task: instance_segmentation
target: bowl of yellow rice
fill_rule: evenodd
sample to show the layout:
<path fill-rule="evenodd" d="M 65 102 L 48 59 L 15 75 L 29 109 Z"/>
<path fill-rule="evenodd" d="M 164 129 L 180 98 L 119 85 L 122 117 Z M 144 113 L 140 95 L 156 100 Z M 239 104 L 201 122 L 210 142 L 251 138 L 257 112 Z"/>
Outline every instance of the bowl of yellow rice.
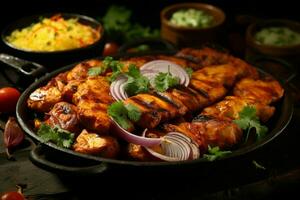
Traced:
<path fill-rule="evenodd" d="M 2 40 L 6 45 L 7 51 L 12 54 L 31 61 L 39 62 L 49 68 L 56 68 L 62 65 L 69 64 L 92 57 L 98 56 L 101 54 L 103 47 L 103 27 L 98 21 L 90 17 L 77 14 L 62 13 L 58 14 L 50 14 L 30 16 L 18 20 L 7 26 L 2 33 Z"/>

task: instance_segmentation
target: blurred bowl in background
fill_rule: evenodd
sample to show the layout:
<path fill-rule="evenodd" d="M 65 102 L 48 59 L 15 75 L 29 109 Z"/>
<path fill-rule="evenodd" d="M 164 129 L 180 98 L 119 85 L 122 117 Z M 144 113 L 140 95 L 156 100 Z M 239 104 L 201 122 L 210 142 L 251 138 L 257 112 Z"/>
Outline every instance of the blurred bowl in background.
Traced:
<path fill-rule="evenodd" d="M 179 47 L 199 47 L 206 43 L 217 43 L 220 38 L 220 32 L 226 18 L 225 14 L 221 9 L 209 4 L 197 3 L 180 3 L 178 4 L 170 5 L 163 9 L 160 14 L 161 24 L 161 37 L 166 40 L 170 41 Z M 171 19 L 174 13 L 179 12 L 190 10 L 190 9 L 203 12 L 207 16 L 212 16 L 212 23 L 208 25 L 196 27 L 197 26 L 187 26 L 177 25 L 171 22 Z"/>
<path fill-rule="evenodd" d="M 5 45 L 5 52 L 20 58 L 39 63 L 50 69 L 54 69 L 62 66 L 76 62 L 93 57 L 100 56 L 102 52 L 104 44 L 104 36 L 103 38 L 104 31 L 103 26 L 96 20 L 90 17 L 82 15 L 77 14 L 65 13 L 49 13 L 47 14 L 37 15 L 25 17 L 18 20 L 10 24 L 3 30 L 1 35 L 2 41 Z M 66 20 L 71 19 L 76 19 L 81 24 L 90 27 L 98 33 L 96 34 L 100 36 L 92 42 L 86 45 L 80 47 L 76 47 L 68 49 L 63 49 L 47 51 L 45 50 L 30 50 L 25 48 L 21 48 L 14 45 L 8 40 L 8 36 L 10 36 L 13 31 L 17 30 L 21 30 L 24 28 L 29 27 L 36 23 L 40 22 L 44 18 L 50 18 L 57 15 Z M 67 33 L 66 36 L 71 37 Z"/>
<path fill-rule="evenodd" d="M 260 20 L 249 25 L 246 31 L 246 41 L 247 45 L 246 52 L 246 60 L 250 61 L 254 60 L 259 57 L 273 57 L 281 59 L 293 65 L 300 65 L 300 24 L 295 21 L 280 19 L 271 19 L 269 20 Z"/>

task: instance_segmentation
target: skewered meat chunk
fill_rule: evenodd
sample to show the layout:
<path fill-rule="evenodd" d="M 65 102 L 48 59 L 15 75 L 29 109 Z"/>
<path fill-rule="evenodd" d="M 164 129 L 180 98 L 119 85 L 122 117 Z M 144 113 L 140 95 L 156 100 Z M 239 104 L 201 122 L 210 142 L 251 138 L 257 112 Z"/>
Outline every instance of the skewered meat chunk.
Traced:
<path fill-rule="evenodd" d="M 114 158 L 118 155 L 119 151 L 119 145 L 117 141 L 114 137 L 108 136 L 99 136 L 98 134 L 94 133 L 90 133 L 85 130 L 83 130 L 76 139 L 76 141 L 73 147 L 76 152 L 80 152 L 80 153 L 96 155 L 101 156 L 107 158 Z"/>
<path fill-rule="evenodd" d="M 107 109 L 108 105 L 99 102 L 99 103 L 93 101 L 87 100 L 82 100 L 77 104 L 78 112 L 78 117 L 81 123 L 88 129 L 94 131 L 99 134 L 107 134 L 109 130 L 111 125 L 111 121 L 107 113 Z"/>
<path fill-rule="evenodd" d="M 240 80 L 235 86 L 233 92 L 235 96 L 238 96 L 252 98 L 260 101 L 265 104 L 269 104 L 277 101 L 283 96 L 284 90 L 281 86 L 278 81 L 268 78 L 270 79 L 260 80 L 255 80 L 247 78 Z"/>
<path fill-rule="evenodd" d="M 202 111 L 201 115 L 212 116 L 222 118 L 228 120 L 238 119 L 239 117 L 239 112 L 246 106 L 256 107 L 255 108 L 258 116 L 260 120 L 264 122 L 268 121 L 270 117 L 274 114 L 275 110 L 275 108 L 271 106 L 262 103 L 258 100 L 251 98 L 244 97 L 230 96 L 226 96 L 225 99 L 211 106 L 207 107 Z"/>
<path fill-rule="evenodd" d="M 164 128 L 166 132 L 176 131 L 184 134 L 193 139 L 199 146 L 201 152 L 206 152 L 208 145 L 213 146 L 218 146 L 222 149 L 227 149 L 239 143 L 242 137 L 242 130 L 236 124 L 231 121 L 225 121 L 221 119 L 204 116 L 204 117 L 200 118 L 196 121 L 179 123 L 178 125 L 168 124 L 164 124 Z"/>
<path fill-rule="evenodd" d="M 80 129 L 79 125 L 79 121 L 77 117 L 77 107 L 73 105 L 66 102 L 58 102 L 60 103 L 56 103 L 49 113 L 49 117 L 46 121 L 45 123 L 51 126 L 51 127 L 58 126 L 63 129 L 74 133 L 78 133 Z"/>

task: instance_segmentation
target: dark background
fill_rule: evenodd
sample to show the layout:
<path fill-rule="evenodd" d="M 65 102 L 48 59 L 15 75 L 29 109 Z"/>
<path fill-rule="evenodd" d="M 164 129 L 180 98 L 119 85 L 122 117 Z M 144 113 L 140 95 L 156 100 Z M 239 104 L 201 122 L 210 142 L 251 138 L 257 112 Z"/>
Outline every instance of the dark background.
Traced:
<path fill-rule="evenodd" d="M 73 12 L 90 15 L 91 16 L 103 16 L 108 6 L 113 3 L 123 5 L 134 10 L 135 19 L 139 22 L 148 25 L 156 26 L 159 25 L 159 13 L 161 9 L 167 5 L 179 2 L 186 2 L 188 1 L 172 0 L 94 0 L 83 0 L 85 1 L 78 0 L 74 1 L 60 0 L 37 0 L 15 1 L 12 0 L 4 2 L 6 3 L 0 7 L 0 22 L 1 28 L 11 21 L 23 16 L 47 12 Z M 299 9 L 295 0 L 276 1 L 262 0 L 208 0 L 198 1 L 193 2 L 200 2 L 209 3 L 221 7 L 226 13 L 229 19 L 233 17 L 237 14 L 246 14 L 253 15 L 264 18 L 284 18 L 298 20 L 299 22 Z"/>

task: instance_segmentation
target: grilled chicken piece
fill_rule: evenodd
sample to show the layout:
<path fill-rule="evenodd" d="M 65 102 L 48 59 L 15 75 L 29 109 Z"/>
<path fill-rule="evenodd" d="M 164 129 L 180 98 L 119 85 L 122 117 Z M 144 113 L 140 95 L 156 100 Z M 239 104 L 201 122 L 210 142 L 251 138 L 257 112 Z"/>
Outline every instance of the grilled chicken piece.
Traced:
<path fill-rule="evenodd" d="M 28 107 L 39 112 L 48 112 L 54 105 L 55 104 L 63 100 L 62 97 L 62 91 L 64 87 L 67 83 L 66 78 L 67 73 L 60 73 L 60 74 L 50 80 L 46 86 L 41 87 L 37 89 L 32 93 L 30 95 L 27 101 L 27 103 Z"/>
<path fill-rule="evenodd" d="M 224 64 L 222 65 L 215 65 L 207 67 L 202 68 L 202 69 L 197 71 L 192 74 L 192 79 L 195 79 L 201 81 L 207 81 L 220 84 L 225 86 L 228 87 L 232 87 L 238 77 L 238 72 L 235 67 L 231 64 Z"/>
<path fill-rule="evenodd" d="M 52 86 L 50 87 L 46 86 L 37 89 L 32 93 L 30 95 L 27 101 L 27 103 L 28 107 L 39 112 L 47 112 L 57 103 L 63 100 L 61 92 L 59 91 L 57 87 Z"/>
<path fill-rule="evenodd" d="M 226 149 L 230 148 L 239 143 L 242 137 L 242 130 L 236 124 L 231 121 L 227 121 L 216 118 L 204 117 L 197 120 L 199 121 L 188 122 L 184 122 L 177 125 L 170 124 L 166 124 L 163 126 L 166 132 L 176 131 L 184 134 L 193 139 L 199 146 L 201 152 L 207 152 L 208 145 L 213 146 L 218 146 L 222 149 Z"/>
<path fill-rule="evenodd" d="M 251 66 L 251 65 L 240 59 L 230 55 L 227 53 L 218 51 L 211 48 L 206 47 L 201 49 L 185 48 L 180 51 L 176 54 L 176 56 L 185 58 L 193 61 L 198 64 L 197 66 L 192 69 L 197 70 L 203 67 L 214 65 L 232 64 L 235 68 L 236 69 L 232 72 L 237 71 L 238 71 L 239 77 L 237 78 L 249 77 L 254 78 L 258 78 L 258 73 L 255 68 Z"/>
<path fill-rule="evenodd" d="M 79 101 L 88 99 L 93 101 L 97 103 L 111 104 L 114 100 L 112 96 L 110 94 L 110 87 L 109 83 L 105 77 L 99 76 L 92 76 L 90 77 L 89 77 L 82 83 L 77 86 L 77 91 L 73 95 L 72 103 L 73 102 L 75 103 L 73 104 L 78 104 Z"/>
<path fill-rule="evenodd" d="M 263 103 L 265 104 L 269 104 L 277 101 L 282 97 L 284 93 L 284 89 L 281 86 L 278 81 L 271 79 L 271 78 L 263 80 L 255 80 L 247 78 L 240 80 L 235 86 L 233 92 L 235 96 L 237 96 L 251 98 L 258 100 Z"/>
<path fill-rule="evenodd" d="M 75 143 L 73 146 L 74 150 L 81 153 L 95 155 L 107 158 L 114 158 L 118 155 L 119 151 L 119 146 L 118 142 L 114 137 L 108 136 L 99 136 L 98 134 L 94 133 L 90 133 L 85 130 L 83 130 L 76 139 Z"/>
<path fill-rule="evenodd" d="M 63 129 L 75 133 L 79 133 L 80 131 L 80 127 L 79 120 L 77 117 L 77 107 L 73 105 L 66 102 L 58 102 L 60 103 L 56 103 L 49 113 L 49 118 L 44 122 L 47 124 L 51 126 L 51 127 L 58 126 Z"/>
<path fill-rule="evenodd" d="M 176 104 L 176 102 L 171 99 L 166 98 L 163 94 L 160 95 L 156 93 L 152 94 L 139 94 L 129 98 L 129 99 L 125 100 L 125 104 L 129 103 L 134 105 L 136 106 L 141 110 L 142 114 L 141 118 L 137 123 L 144 128 L 153 128 L 157 126 L 160 122 L 168 120 L 173 118 L 177 116 L 181 116 L 185 114 L 187 110 L 187 108 L 181 104 Z"/>
<path fill-rule="evenodd" d="M 109 130 L 111 125 L 111 121 L 107 113 L 107 109 L 108 105 L 106 104 L 101 103 L 97 103 L 91 100 L 85 99 L 87 100 L 82 100 L 78 102 L 77 106 L 78 110 L 78 117 L 81 123 L 88 129 L 94 131 L 99 134 L 107 134 Z"/>
<path fill-rule="evenodd" d="M 101 60 L 97 60 L 93 59 L 91 60 L 87 60 L 89 61 L 82 62 L 74 67 L 74 68 L 69 71 L 67 75 L 67 79 L 68 81 L 75 80 L 82 80 L 87 78 L 88 76 L 88 70 L 93 67 L 100 66 L 101 66 L 102 61 Z"/>
<path fill-rule="evenodd" d="M 239 112 L 246 106 L 248 106 L 255 107 L 257 114 L 257 115 L 262 122 L 265 122 L 269 120 L 274 113 L 275 112 L 275 108 L 271 106 L 261 103 L 259 100 L 251 98 L 244 97 L 230 96 L 226 96 L 225 99 L 211 106 L 207 107 L 202 111 L 201 115 L 212 116 L 226 119 L 227 120 L 231 120 L 238 119 L 239 117 Z"/>
<path fill-rule="evenodd" d="M 176 56 L 188 59 L 193 61 L 198 64 L 198 68 L 193 68 L 194 70 L 198 70 L 198 69 L 206 66 L 215 65 L 225 64 L 228 63 L 228 54 L 213 49 L 208 47 L 205 47 L 201 49 L 187 48 L 181 49 L 176 55 Z"/>
<path fill-rule="evenodd" d="M 197 95 L 197 98 L 200 105 L 198 109 L 203 108 L 219 100 L 224 97 L 227 92 L 226 88 L 221 84 L 216 83 L 212 82 L 204 81 L 200 81 L 195 79 L 191 79 L 190 83 L 190 87 L 202 95 Z"/>

